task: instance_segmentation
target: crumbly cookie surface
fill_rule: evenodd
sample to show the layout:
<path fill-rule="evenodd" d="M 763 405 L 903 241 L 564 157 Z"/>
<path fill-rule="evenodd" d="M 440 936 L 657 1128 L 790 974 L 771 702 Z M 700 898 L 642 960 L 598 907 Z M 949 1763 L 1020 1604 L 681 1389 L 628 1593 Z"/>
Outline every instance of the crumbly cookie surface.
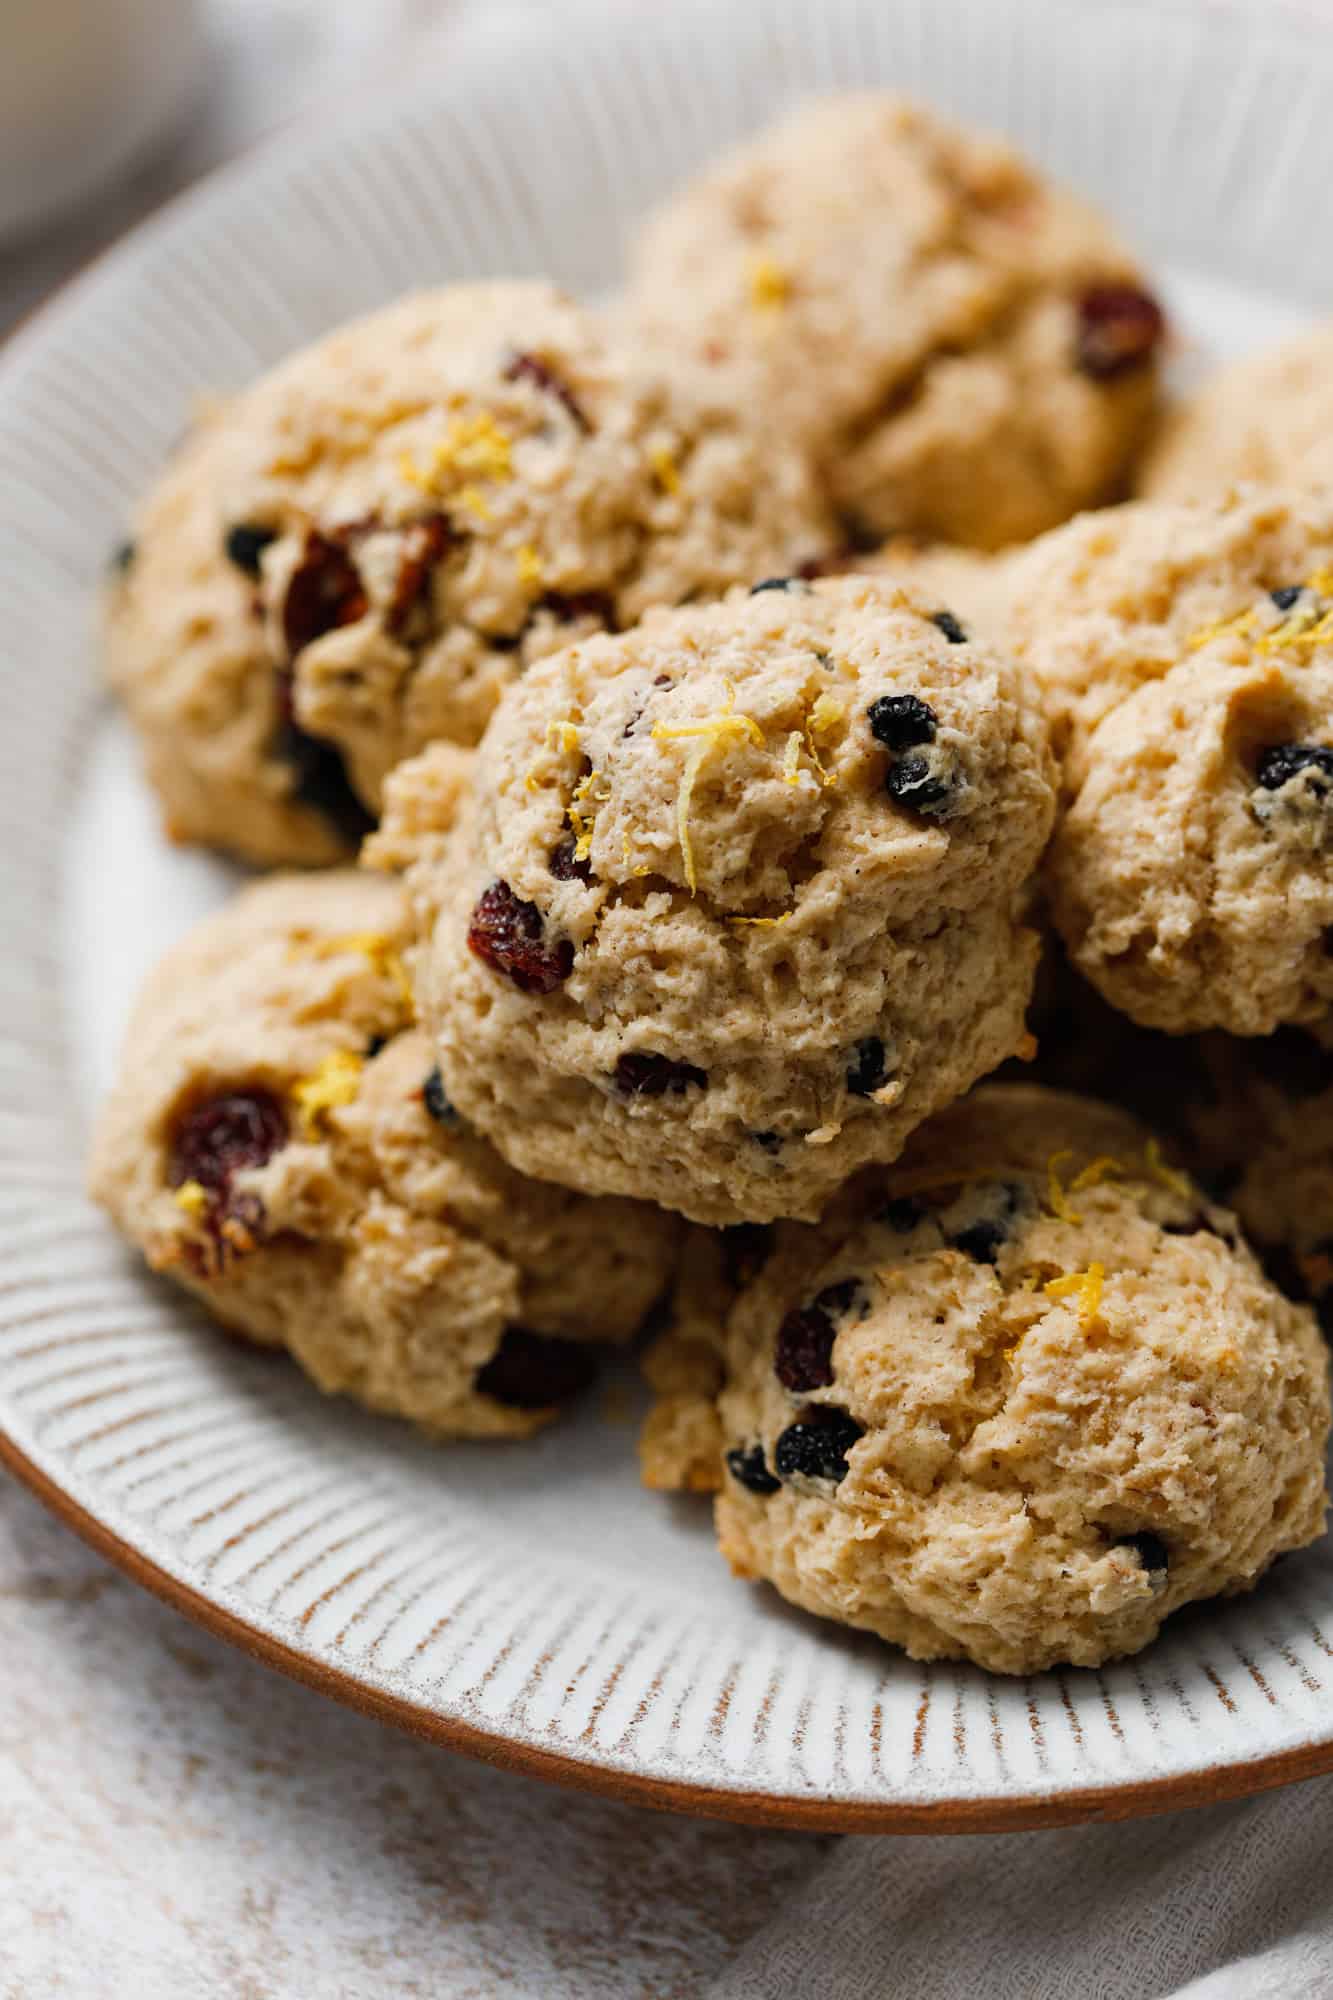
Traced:
<path fill-rule="evenodd" d="M 845 516 L 882 534 L 908 530 L 990 548 L 1033 536 L 1079 508 L 1112 497 L 1143 437 L 1154 406 L 1162 317 L 1133 261 L 1099 214 L 1047 182 L 1003 143 L 953 127 L 907 99 L 869 93 L 815 101 L 706 171 L 650 220 L 635 249 L 626 311 L 638 338 L 711 369 L 738 400 L 773 413 L 810 455 Z"/>
<path fill-rule="evenodd" d="M 918 1658 L 965 1657 L 996 1671 L 1027 1674 L 1060 1664 L 1091 1665 L 1138 1650 L 1180 1604 L 1251 1585 L 1275 1555 L 1313 1540 L 1323 1528 L 1327 1360 L 1311 1316 L 1266 1281 L 1226 1211 L 1213 1208 L 1123 1113 L 1031 1087 L 987 1086 L 930 1123 L 895 1168 L 860 1175 L 817 1230 L 780 1224 L 771 1258 L 734 1308 L 728 1334 L 729 1385 L 720 1399 L 728 1475 L 716 1506 L 720 1547 L 738 1574 L 765 1579 L 803 1609 L 880 1634 Z"/>
<path fill-rule="evenodd" d="M 1146 498 L 1207 500 L 1239 482 L 1285 486 L 1326 485 L 1333 481 L 1333 326 L 1324 324 L 1291 340 L 1220 368 L 1191 396 L 1170 413 L 1141 470 L 1137 489 Z"/>
<path fill-rule="evenodd" d="M 1037 942 L 1021 920 L 1025 887 L 1048 834 L 1054 802 L 1043 726 L 1004 657 L 936 619 L 893 582 L 848 578 L 765 588 L 712 606 L 651 615 L 632 633 L 586 641 L 539 665 L 506 697 L 480 753 L 472 817 L 414 885 L 422 910 L 439 912 L 416 968 L 424 1020 L 436 1036 L 450 1097 L 518 1168 L 569 1184 L 648 1197 L 708 1224 L 817 1213 L 829 1190 L 866 1159 L 894 1157 L 915 1125 L 1019 1046 Z"/>
<path fill-rule="evenodd" d="M 147 503 L 107 598 L 107 670 L 134 716 L 173 831 L 262 860 L 323 861 L 349 851 L 373 822 L 386 772 L 433 739 L 475 744 L 503 688 L 533 660 L 584 632 L 632 623 L 648 605 L 707 595 L 821 553 L 829 531 L 794 451 L 755 436 L 678 372 L 670 387 L 615 348 L 599 320 L 546 284 L 496 282 L 413 295 L 295 355 L 208 421 Z"/>
<path fill-rule="evenodd" d="M 665 1213 L 618 1200 L 593 1201 L 521 1178 L 460 1118 L 445 1095 L 428 1041 L 415 1026 L 403 964 L 404 900 L 394 883 L 345 871 L 275 878 L 251 888 L 188 936 L 150 979 L 129 1032 L 119 1081 L 98 1122 L 91 1172 L 93 1192 L 151 1264 L 185 1284 L 233 1332 L 289 1350 L 316 1383 L 444 1435 L 525 1436 L 591 1379 L 597 1346 L 629 1339 L 669 1278 L 679 1228 Z"/>
<path fill-rule="evenodd" d="M 1143 1025 L 1178 1034 L 1213 1027 L 1244 1035 L 1266 1034 L 1284 1022 L 1317 1022 L 1333 1003 L 1333 963 L 1326 946 L 1333 913 L 1333 496 L 1246 492 L 1222 507 L 1143 503 L 1078 520 L 1013 560 L 1006 632 L 1046 697 L 1068 797 L 1047 864 L 1052 915 L 1080 970 L 1115 1005 Z"/>

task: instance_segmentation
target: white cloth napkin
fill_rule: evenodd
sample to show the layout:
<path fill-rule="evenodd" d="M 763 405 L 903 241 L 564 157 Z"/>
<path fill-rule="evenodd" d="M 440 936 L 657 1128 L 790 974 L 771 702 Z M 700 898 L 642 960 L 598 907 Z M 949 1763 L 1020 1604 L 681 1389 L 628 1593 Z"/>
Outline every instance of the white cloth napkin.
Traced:
<path fill-rule="evenodd" d="M 1327 2000 L 1333 1993 L 1333 1783 L 1330 1778 L 1252 1801 L 1123 1825 L 987 1837 L 846 1839 L 710 1987 L 708 2000 L 779 2000 L 779 1996 L 819 1995 L 822 2000 L 1162 2000 Z"/>

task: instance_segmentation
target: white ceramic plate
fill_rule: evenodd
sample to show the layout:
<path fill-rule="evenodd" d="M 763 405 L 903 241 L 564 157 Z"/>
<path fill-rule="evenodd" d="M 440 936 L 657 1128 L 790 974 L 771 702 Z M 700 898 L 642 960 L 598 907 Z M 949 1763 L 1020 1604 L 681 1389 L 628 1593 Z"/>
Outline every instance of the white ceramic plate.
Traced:
<path fill-rule="evenodd" d="M 338 320 L 421 282 L 544 270 L 586 293 L 615 280 L 619 243 L 635 212 L 693 164 L 800 92 L 888 81 L 1013 135 L 1057 173 L 1105 202 L 1163 271 L 1177 319 L 1205 351 L 1243 350 L 1333 305 L 1322 227 L 1333 173 L 1333 40 L 1254 26 L 1217 8 L 954 0 L 764 0 L 750 7 L 487 18 L 443 48 L 439 64 L 226 172 L 123 245 L 16 338 L 0 366 L 0 862 L 6 946 L 0 960 L 0 1448 L 16 1471 L 141 1580 L 286 1670 L 450 1744 L 538 1772 L 692 1810 L 846 1828 L 995 1827 L 1142 1810 L 1252 1789 L 1333 1765 L 1333 1560 L 1324 1548 L 1284 1564 L 1253 1598 L 1179 1618 L 1146 1657 L 1118 1667 L 1010 1683 L 954 1666 L 918 1667 L 730 1581 L 713 1551 L 706 1509 L 639 1490 L 629 1426 L 596 1409 L 524 1449 L 432 1449 L 394 1426 L 321 1399 L 294 1370 L 221 1340 L 123 1254 L 81 1195 L 83 1138 L 138 976 L 163 946 L 230 886 L 217 862 L 163 846 L 127 740 L 96 695 L 88 616 L 102 560 L 199 389 L 230 387 Z"/>

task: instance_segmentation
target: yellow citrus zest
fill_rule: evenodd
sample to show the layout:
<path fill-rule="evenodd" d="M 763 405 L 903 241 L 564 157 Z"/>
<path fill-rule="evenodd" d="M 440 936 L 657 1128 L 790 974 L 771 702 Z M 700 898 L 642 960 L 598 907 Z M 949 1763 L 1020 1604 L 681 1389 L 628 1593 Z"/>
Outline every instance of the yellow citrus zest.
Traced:
<path fill-rule="evenodd" d="M 544 572 L 540 554 L 531 543 L 520 546 L 516 556 L 516 566 L 520 582 L 525 585 L 539 587 L 544 580 Z"/>
<path fill-rule="evenodd" d="M 1070 1207 L 1060 1177 L 1060 1169 L 1063 1163 L 1075 1157 L 1070 1149 L 1063 1149 L 1053 1154 L 1048 1160 L 1047 1203 L 1053 1214 L 1062 1221 L 1075 1225 L 1082 1222 L 1082 1216 Z"/>
<path fill-rule="evenodd" d="M 1043 1289 L 1048 1298 L 1058 1302 L 1076 1295 L 1080 1323 L 1086 1330 L 1099 1320 L 1105 1275 L 1104 1265 L 1093 1261 L 1085 1271 L 1077 1271 L 1046 1282 Z"/>
<path fill-rule="evenodd" d="M 651 467 L 658 484 L 665 493 L 673 496 L 679 493 L 681 486 L 678 464 L 670 448 L 663 444 L 653 446 L 648 455 Z"/>
<path fill-rule="evenodd" d="M 714 749 L 747 740 L 763 748 L 763 731 L 752 716 L 735 712 L 735 689 L 732 681 L 726 680 L 726 707 L 716 715 L 701 718 L 698 722 L 673 726 L 662 722 L 653 725 L 652 740 L 698 739 L 686 759 L 677 792 L 676 813 L 677 831 L 687 883 L 693 895 L 697 887 L 697 875 L 689 828 L 689 811 L 696 779 L 705 761 Z"/>
<path fill-rule="evenodd" d="M 752 306 L 761 311 L 778 310 L 787 303 L 791 288 L 789 276 L 777 262 L 769 256 L 761 254 L 751 258 L 748 268 L 749 295 Z"/>
<path fill-rule="evenodd" d="M 363 1062 L 360 1056 L 349 1050 L 341 1049 L 330 1053 L 313 1072 L 297 1081 L 292 1087 L 291 1094 L 297 1106 L 303 1135 L 308 1138 L 316 1137 L 328 1112 L 352 1102 L 358 1091 Z"/>
<path fill-rule="evenodd" d="M 210 1197 L 205 1187 L 195 1179 L 188 1179 L 174 1190 L 173 1198 L 177 1206 L 194 1220 L 201 1220 L 210 1207 Z"/>

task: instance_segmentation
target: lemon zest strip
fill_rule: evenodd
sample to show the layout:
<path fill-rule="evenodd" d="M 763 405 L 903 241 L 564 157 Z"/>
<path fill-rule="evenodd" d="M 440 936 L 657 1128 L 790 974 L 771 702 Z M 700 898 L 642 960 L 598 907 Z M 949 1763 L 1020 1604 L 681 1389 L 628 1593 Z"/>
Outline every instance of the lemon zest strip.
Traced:
<path fill-rule="evenodd" d="M 1051 1155 L 1048 1161 L 1047 1203 L 1053 1214 L 1060 1220 L 1073 1225 L 1081 1224 L 1083 1217 L 1069 1206 L 1064 1188 L 1061 1183 L 1059 1170 L 1062 1163 L 1075 1157 L 1070 1149 L 1063 1149 Z"/>
<path fill-rule="evenodd" d="M 360 1056 L 347 1049 L 339 1049 L 330 1053 L 313 1072 L 297 1081 L 292 1087 L 291 1094 L 298 1108 L 302 1133 L 307 1138 L 317 1136 L 327 1112 L 350 1103 L 357 1095 L 363 1063 Z"/>
<path fill-rule="evenodd" d="M 174 1190 L 173 1198 L 177 1206 L 194 1220 L 201 1220 L 208 1212 L 210 1205 L 210 1197 L 207 1189 L 197 1180 L 187 1179 Z"/>
<path fill-rule="evenodd" d="M 1046 1282 L 1043 1287 L 1045 1295 L 1054 1301 L 1061 1301 L 1072 1296 L 1077 1296 L 1080 1323 L 1086 1330 L 1099 1320 L 1106 1268 L 1099 1262 L 1092 1262 L 1085 1271 L 1077 1271 Z"/>
<path fill-rule="evenodd" d="M 698 740 L 686 758 L 677 792 L 676 811 L 677 832 L 687 883 L 693 895 L 697 889 L 697 875 L 689 827 L 689 814 L 695 782 L 704 763 L 713 750 L 725 744 L 748 740 L 763 748 L 764 738 L 761 727 L 753 717 L 734 711 L 735 685 L 729 679 L 724 682 L 727 706 L 717 714 L 689 724 L 669 725 L 660 721 L 654 724 L 651 734 L 654 741 L 694 738 Z"/>

